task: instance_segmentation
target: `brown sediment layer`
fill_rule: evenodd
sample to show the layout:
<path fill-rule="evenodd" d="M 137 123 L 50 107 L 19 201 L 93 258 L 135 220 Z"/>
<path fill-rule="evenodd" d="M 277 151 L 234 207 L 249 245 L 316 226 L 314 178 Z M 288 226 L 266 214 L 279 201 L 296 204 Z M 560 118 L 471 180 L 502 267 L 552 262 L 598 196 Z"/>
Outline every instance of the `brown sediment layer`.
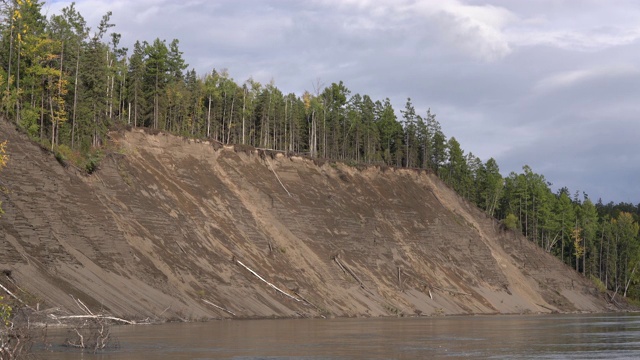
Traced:
<path fill-rule="evenodd" d="M 149 317 L 193 319 L 221 318 L 424 315 L 571 312 L 596 312 L 608 310 L 606 302 L 589 281 L 518 235 L 501 230 L 495 221 L 454 193 L 433 175 L 420 170 L 361 168 L 329 163 L 319 164 L 306 158 L 243 148 L 223 147 L 164 134 L 150 135 L 139 129 L 112 134 L 117 151 L 106 155 L 96 173 L 88 176 L 71 167 L 62 167 L 53 156 L 30 142 L 7 123 L 0 120 L 0 140 L 9 139 L 10 165 L 0 174 L 5 191 L 0 196 L 5 213 L 0 220 L 0 261 L 19 286 L 51 305 L 77 314 L 76 297 L 94 311 L 103 310 L 114 316 L 140 319 Z"/>

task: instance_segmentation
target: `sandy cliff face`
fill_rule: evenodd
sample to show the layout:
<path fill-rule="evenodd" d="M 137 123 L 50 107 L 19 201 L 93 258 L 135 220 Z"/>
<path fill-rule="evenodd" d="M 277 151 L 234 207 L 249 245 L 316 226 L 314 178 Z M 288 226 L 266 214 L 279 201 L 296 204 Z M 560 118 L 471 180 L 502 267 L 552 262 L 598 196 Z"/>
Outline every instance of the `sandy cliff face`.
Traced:
<path fill-rule="evenodd" d="M 0 139 L 8 138 L 11 163 L 0 176 L 7 191 L 0 195 L 6 215 L 0 218 L 0 266 L 9 269 L 15 282 L 47 303 L 77 313 L 74 296 L 95 310 L 103 309 L 116 316 L 192 318 L 274 316 L 359 316 L 510 313 L 565 311 L 604 311 L 606 305 L 589 282 L 519 236 L 501 231 L 495 222 L 456 195 L 432 175 L 420 171 L 371 168 L 360 170 L 343 165 L 318 165 L 308 159 L 221 148 L 168 135 L 148 135 L 138 129 L 113 135 L 118 152 L 106 156 L 97 172 L 88 177 L 69 167 L 65 168 L 2 121 L 0 125 Z"/>

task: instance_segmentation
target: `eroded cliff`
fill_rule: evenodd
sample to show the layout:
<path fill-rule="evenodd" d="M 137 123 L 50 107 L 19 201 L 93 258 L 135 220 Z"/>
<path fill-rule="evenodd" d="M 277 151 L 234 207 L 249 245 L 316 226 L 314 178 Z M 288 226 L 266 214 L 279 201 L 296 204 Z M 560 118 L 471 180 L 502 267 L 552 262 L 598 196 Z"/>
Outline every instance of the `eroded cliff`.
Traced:
<path fill-rule="evenodd" d="M 97 172 L 89 176 L 59 164 L 53 156 L 19 135 L 11 125 L 1 121 L 0 139 L 9 139 L 10 164 L 0 176 L 5 190 L 0 196 L 5 213 L 0 219 L 0 262 L 17 284 L 49 305 L 78 313 L 75 296 L 93 310 L 102 309 L 118 317 L 191 319 L 233 317 L 364 316 L 604 311 L 607 305 L 588 280 L 514 233 L 502 231 L 495 221 L 459 197 L 434 176 L 423 171 L 373 168 L 359 169 L 340 164 L 319 164 L 299 156 L 290 157 L 187 140 L 165 134 L 149 135 L 139 129 L 112 134 L 115 151 L 106 156 Z"/>

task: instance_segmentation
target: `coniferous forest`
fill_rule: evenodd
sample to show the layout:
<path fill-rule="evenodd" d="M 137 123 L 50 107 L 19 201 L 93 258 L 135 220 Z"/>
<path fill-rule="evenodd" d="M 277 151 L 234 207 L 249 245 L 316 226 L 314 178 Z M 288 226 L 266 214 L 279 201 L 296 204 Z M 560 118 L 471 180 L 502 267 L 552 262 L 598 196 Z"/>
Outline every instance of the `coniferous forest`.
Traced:
<path fill-rule="evenodd" d="M 124 48 L 108 13 L 90 28 L 73 4 L 47 19 L 43 14 L 43 3 L 38 0 L 6 0 L 0 3 L 0 110 L 3 116 L 62 160 L 92 172 L 97 168 L 110 130 L 127 126 L 147 128 L 192 138 L 277 150 L 356 165 L 373 165 L 424 169 L 435 174 L 459 194 L 502 223 L 505 228 L 522 232 L 525 237 L 597 283 L 623 297 L 640 298 L 640 239 L 638 235 L 640 204 L 595 202 L 584 193 L 572 192 L 565 187 L 554 193 L 545 177 L 525 165 L 520 173 L 513 172 L 504 178 L 495 159 L 483 160 L 464 150 L 455 138 L 445 136 L 433 111 L 417 114 L 410 98 L 402 109 L 394 109 L 389 99 L 373 99 L 365 94 L 353 94 L 342 81 L 310 92 L 284 94 L 274 83 L 262 84 L 252 79 L 237 81 L 231 78 L 226 70 L 214 70 L 201 75 L 190 69 L 177 39 L 135 42 L 132 49 Z"/>

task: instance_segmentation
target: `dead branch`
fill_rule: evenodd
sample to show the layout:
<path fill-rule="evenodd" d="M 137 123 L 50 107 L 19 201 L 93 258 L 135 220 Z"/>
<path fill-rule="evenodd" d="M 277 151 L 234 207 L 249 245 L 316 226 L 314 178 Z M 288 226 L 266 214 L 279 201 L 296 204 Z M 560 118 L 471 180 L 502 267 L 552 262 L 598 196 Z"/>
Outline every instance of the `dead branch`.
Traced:
<path fill-rule="evenodd" d="M 339 259 L 339 255 L 334 256 L 334 260 L 340 267 L 344 272 L 349 274 L 350 275 L 357 281 L 361 288 L 370 294 L 374 295 L 373 294 L 365 285 L 364 283 L 356 274 L 350 267 L 345 264 Z"/>
<path fill-rule="evenodd" d="M 55 320 L 74 319 L 89 319 L 102 320 L 100 319 L 110 320 L 127 324 L 132 325 L 138 324 L 136 322 L 115 317 L 111 316 L 103 315 L 75 315 L 61 316 L 57 316 L 49 313 L 49 317 Z"/>
<path fill-rule="evenodd" d="M 5 285 L 0 284 L 0 288 L 3 290 L 13 298 L 17 300 L 22 304 L 24 305 L 24 302 L 10 291 L 5 287 L 3 286 Z"/>
<path fill-rule="evenodd" d="M 105 349 L 109 344 L 111 337 L 109 326 L 105 326 L 104 320 L 96 320 L 97 327 L 87 327 L 86 325 L 79 328 L 74 328 L 68 332 L 75 332 L 75 335 L 68 337 L 65 341 L 66 346 L 82 349 L 92 349 L 94 354 L 101 350 Z"/>
<path fill-rule="evenodd" d="M 96 341 L 94 349 L 94 353 L 105 348 L 108 345 L 110 336 L 110 332 L 108 328 L 106 330 L 106 335 L 105 333 L 105 329 L 104 324 L 101 323 L 101 327 L 96 336 Z"/>
<path fill-rule="evenodd" d="M 94 315 L 89 309 L 81 300 L 70 295 L 74 301 L 75 301 L 79 308 L 87 314 L 90 315 Z"/>
<path fill-rule="evenodd" d="M 559 237 L 561 233 L 560 232 L 556 234 L 554 238 L 548 245 L 546 249 L 546 252 L 551 252 L 551 250 L 560 239 L 560 237 Z"/>
<path fill-rule="evenodd" d="M 172 307 L 170 306 L 169 306 L 164 310 L 160 313 L 160 314 L 155 317 L 159 318 L 161 316 Z"/>
<path fill-rule="evenodd" d="M 555 312 L 558 311 L 551 308 L 541 304 L 535 304 L 537 305 L 552 312 Z"/>
<path fill-rule="evenodd" d="M 610 296 L 610 302 L 619 307 L 620 306 L 618 302 L 615 299 L 616 296 L 618 292 L 619 288 L 619 286 L 618 286 L 612 296 L 610 293 L 606 293 Z"/>
<path fill-rule="evenodd" d="M 78 337 L 79 341 L 79 343 L 74 341 L 73 342 L 69 339 L 66 340 L 68 346 L 72 347 L 81 348 L 85 348 L 84 339 L 83 335 L 76 329 L 74 328 L 73 330 L 75 331 Z"/>
<path fill-rule="evenodd" d="M 236 263 L 240 265 L 250 272 L 259 279 L 278 292 L 298 302 L 301 302 L 302 300 L 280 289 L 271 283 L 266 280 L 254 271 L 240 261 L 236 259 Z"/>
<path fill-rule="evenodd" d="M 230 314 L 234 316 L 238 316 L 235 313 L 223 307 L 217 305 L 207 300 L 203 299 L 202 300 L 202 301 L 218 309 Z"/>

